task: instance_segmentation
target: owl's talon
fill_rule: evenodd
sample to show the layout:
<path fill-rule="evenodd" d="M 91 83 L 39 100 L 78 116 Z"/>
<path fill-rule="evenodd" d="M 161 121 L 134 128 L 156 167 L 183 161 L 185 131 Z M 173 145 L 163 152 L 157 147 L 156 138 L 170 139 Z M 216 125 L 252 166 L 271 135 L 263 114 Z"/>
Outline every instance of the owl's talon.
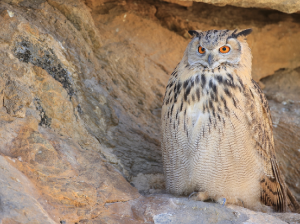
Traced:
<path fill-rule="evenodd" d="M 190 199 L 193 195 L 197 193 L 198 192 L 193 192 L 189 195 L 188 200 L 190 200 Z"/>
<path fill-rule="evenodd" d="M 209 196 L 207 192 L 194 192 L 189 195 L 189 199 L 192 198 L 194 199 L 192 200 L 201 201 L 205 201 L 209 199 Z"/>

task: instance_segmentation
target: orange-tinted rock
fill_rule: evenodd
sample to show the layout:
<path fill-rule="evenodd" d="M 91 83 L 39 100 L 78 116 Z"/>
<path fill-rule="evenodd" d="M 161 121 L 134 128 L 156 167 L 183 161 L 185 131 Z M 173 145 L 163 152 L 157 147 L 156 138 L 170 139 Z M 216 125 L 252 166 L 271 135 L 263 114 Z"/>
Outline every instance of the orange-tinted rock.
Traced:
<path fill-rule="evenodd" d="M 25 117 L 26 109 L 28 107 L 32 100 L 31 94 L 28 88 L 20 83 L 16 81 L 14 81 L 8 80 L 3 91 L 4 94 L 3 99 L 3 105 L 7 110 L 8 114 L 11 114 L 12 116 L 21 117 Z"/>
<path fill-rule="evenodd" d="M 65 35 L 70 37 L 79 36 L 78 42 L 67 50 L 78 49 L 74 46 L 80 46 L 80 42 L 87 44 L 82 48 L 92 46 L 88 49 L 98 50 L 99 44 L 87 38 L 93 38 L 93 33 L 83 30 L 89 28 L 82 24 L 81 34 L 72 24 L 77 20 L 67 21 L 61 13 L 46 2 L 42 1 L 37 5 L 31 5 L 25 6 L 23 1 L 19 6 L 0 3 L 2 8 L 1 19 L 2 24 L 10 29 L 8 33 L 4 30 L 0 31 L 1 38 L 7 42 L 0 42 L 0 60 L 2 61 L 0 81 L 0 106 L 0 153 L 11 159 L 10 166 L 16 167 L 30 185 L 28 191 L 20 186 L 17 191 L 25 201 L 19 200 L 19 207 L 24 209 L 18 209 L 13 216 L 8 205 L 4 204 L 4 212 L 1 216 L 2 223 L 26 223 L 27 218 L 36 223 L 57 223 L 61 222 L 72 223 L 87 219 L 89 220 L 98 216 L 97 210 L 102 211 L 106 203 L 121 202 L 135 199 L 140 196 L 137 190 L 128 183 L 121 174 L 104 159 L 102 155 L 103 147 L 95 137 L 89 134 L 80 115 L 79 96 L 76 84 L 79 71 L 76 62 L 69 58 L 67 51 L 55 37 L 60 32 L 58 23 L 50 19 L 55 16 L 61 20 L 61 24 L 65 24 Z M 5 203 L 9 203 L 9 197 L 12 197 L 11 204 L 18 200 L 17 195 L 7 192 Z M 62 11 L 73 15 L 75 13 L 68 4 Z M 12 171 L 8 171 L 13 180 L 21 179 Z M 82 17 L 89 14 L 88 10 L 80 12 Z M 34 197 L 36 201 L 34 203 L 29 200 L 25 203 L 26 199 Z M 49 28 L 49 34 L 44 30 Z M 41 19 L 35 20 L 36 15 Z M 26 203 L 33 203 L 27 207 Z M 39 7 L 36 12 L 34 7 Z M 35 213 L 40 215 L 31 216 Z M 72 44 L 71 40 L 68 44 Z"/>
<path fill-rule="evenodd" d="M 95 209 L 102 211 L 105 204 L 117 201 L 127 201 L 139 197 L 137 190 L 130 185 L 113 167 L 105 162 L 99 153 L 89 149 L 84 149 L 70 138 L 59 135 L 46 128 L 40 127 L 36 130 L 23 121 L 14 120 L 14 125 L 10 125 L 11 128 L 21 126 L 19 130 L 15 130 L 17 135 L 10 144 L 8 152 L 12 159 L 11 164 L 28 177 L 27 182 L 31 182 L 38 190 L 33 190 L 38 201 L 44 208 L 46 213 L 56 222 L 60 221 L 59 218 L 68 222 L 77 222 L 82 219 L 91 219 L 95 214 Z M 3 218 L 10 217 L 5 213 Z M 13 173 L 9 173 L 15 178 Z M 22 192 L 27 196 L 26 192 Z M 20 205 L 24 206 L 21 202 Z"/>
<path fill-rule="evenodd" d="M 27 177 L 14 167 L 12 165 L 17 161 L 8 157 L 0 156 L 0 170 L 1 168 L 0 177 L 1 181 L 0 182 L 1 199 L 0 202 L 0 222 L 7 224 L 32 223 L 41 223 L 54 224 L 56 223 L 47 213 L 41 206 L 39 202 L 39 196 L 37 192 L 38 190 L 34 185 Z"/>
<path fill-rule="evenodd" d="M 241 1 L 227 0 L 194 0 L 192 1 L 199 2 L 203 2 L 211 4 L 214 4 L 218 6 L 232 5 L 235 6 L 249 8 L 262 8 L 273 9 L 281 11 L 287 13 L 291 13 L 300 12 L 300 2 L 291 0 L 279 0 L 275 1 L 265 0 L 245 0 Z M 189 2 L 193 0 L 181 0 L 183 1 L 187 1 Z"/>

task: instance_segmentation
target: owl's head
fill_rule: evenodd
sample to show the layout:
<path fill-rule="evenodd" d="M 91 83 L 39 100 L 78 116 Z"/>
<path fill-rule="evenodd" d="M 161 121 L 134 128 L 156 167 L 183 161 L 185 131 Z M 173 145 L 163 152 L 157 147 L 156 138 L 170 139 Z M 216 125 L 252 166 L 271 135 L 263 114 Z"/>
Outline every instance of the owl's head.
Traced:
<path fill-rule="evenodd" d="M 246 29 L 241 31 L 233 30 L 211 30 L 202 32 L 200 31 L 189 31 L 193 38 L 188 47 L 186 54 L 188 62 L 191 66 L 200 66 L 206 68 L 213 69 L 223 64 L 235 66 L 239 64 L 241 60 L 242 49 L 246 42 L 244 37 L 251 33 L 253 29 Z"/>

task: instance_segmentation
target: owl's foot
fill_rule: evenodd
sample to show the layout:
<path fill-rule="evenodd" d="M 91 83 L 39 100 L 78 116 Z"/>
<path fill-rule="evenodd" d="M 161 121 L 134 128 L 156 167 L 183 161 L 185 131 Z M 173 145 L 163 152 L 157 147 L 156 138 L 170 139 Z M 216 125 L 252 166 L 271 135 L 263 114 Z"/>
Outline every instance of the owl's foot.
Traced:
<path fill-rule="evenodd" d="M 194 192 L 190 194 L 188 198 L 188 199 L 192 199 L 198 201 L 204 201 L 209 199 L 209 196 L 207 192 Z"/>
<path fill-rule="evenodd" d="M 199 192 L 193 192 L 189 195 L 188 200 L 190 200 L 190 198 L 194 195 L 198 193 Z"/>

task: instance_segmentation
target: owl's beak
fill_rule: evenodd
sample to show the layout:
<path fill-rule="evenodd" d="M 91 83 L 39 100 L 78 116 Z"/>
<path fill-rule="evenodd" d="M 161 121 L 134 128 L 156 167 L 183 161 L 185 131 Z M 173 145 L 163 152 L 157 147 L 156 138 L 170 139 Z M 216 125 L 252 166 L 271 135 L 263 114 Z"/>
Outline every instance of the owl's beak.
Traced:
<path fill-rule="evenodd" d="M 214 61 L 213 59 L 214 59 L 212 55 L 210 53 L 208 56 L 208 63 L 210 67 L 213 65 Z"/>

